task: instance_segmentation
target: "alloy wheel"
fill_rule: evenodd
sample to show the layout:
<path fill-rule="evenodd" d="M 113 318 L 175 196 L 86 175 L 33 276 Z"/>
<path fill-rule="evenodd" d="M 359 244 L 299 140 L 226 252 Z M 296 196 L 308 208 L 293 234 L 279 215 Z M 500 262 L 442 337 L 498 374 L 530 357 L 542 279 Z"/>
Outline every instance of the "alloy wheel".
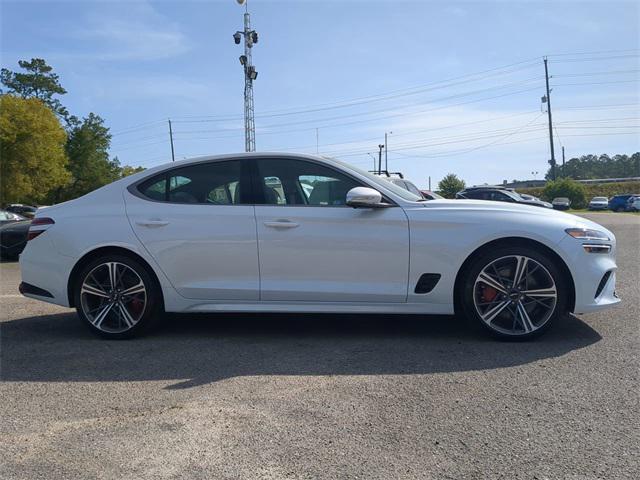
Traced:
<path fill-rule="evenodd" d="M 81 307 L 84 314 L 92 325 L 103 332 L 112 333 L 121 333 L 131 329 L 140 321 L 147 305 L 147 293 L 144 283 L 138 273 L 126 264 L 118 262 L 107 262 L 98 265 L 89 272 L 84 279 L 80 290 Z"/>
<path fill-rule="evenodd" d="M 553 314 L 557 303 L 557 291 L 555 281 L 547 269 L 539 262 L 529 257 L 520 255 L 510 255 L 493 260 L 481 270 L 475 281 L 473 292 L 474 305 L 479 316 L 486 325 L 497 332 L 510 336 L 528 335 L 542 328 Z"/>

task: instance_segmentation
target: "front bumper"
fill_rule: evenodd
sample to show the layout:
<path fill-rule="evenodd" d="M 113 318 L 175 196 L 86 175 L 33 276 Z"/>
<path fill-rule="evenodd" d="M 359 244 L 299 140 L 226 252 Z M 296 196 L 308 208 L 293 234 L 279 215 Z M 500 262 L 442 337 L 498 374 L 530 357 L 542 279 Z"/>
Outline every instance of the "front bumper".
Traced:
<path fill-rule="evenodd" d="M 577 314 L 593 312 L 613 307 L 621 301 L 615 292 L 615 287 L 617 266 L 615 260 L 615 239 L 610 242 L 601 242 L 612 246 L 610 253 L 587 253 L 582 246 L 585 242 L 568 236 L 559 243 L 563 252 L 567 257 L 567 264 L 573 277 L 575 292 L 575 304 L 573 312 Z"/>

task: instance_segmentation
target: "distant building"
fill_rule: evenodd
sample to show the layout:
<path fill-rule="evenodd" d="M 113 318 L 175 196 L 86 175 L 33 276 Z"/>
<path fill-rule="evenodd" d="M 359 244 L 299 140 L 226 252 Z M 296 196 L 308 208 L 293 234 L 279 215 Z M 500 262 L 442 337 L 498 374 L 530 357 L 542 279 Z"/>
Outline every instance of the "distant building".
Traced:
<path fill-rule="evenodd" d="M 502 186 L 509 188 L 523 188 L 544 187 L 546 184 L 546 180 L 538 180 L 535 179 L 531 180 L 525 180 L 512 182 L 508 182 L 504 179 Z"/>

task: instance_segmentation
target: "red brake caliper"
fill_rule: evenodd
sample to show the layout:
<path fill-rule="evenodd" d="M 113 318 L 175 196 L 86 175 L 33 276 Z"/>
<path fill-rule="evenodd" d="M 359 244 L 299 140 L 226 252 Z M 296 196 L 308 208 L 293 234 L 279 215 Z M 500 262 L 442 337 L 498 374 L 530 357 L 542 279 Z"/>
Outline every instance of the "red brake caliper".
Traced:
<path fill-rule="evenodd" d="M 487 285 L 483 285 L 481 297 L 481 299 L 483 303 L 488 302 L 486 303 L 491 302 L 494 300 L 498 293 L 498 291 L 492 287 Z"/>

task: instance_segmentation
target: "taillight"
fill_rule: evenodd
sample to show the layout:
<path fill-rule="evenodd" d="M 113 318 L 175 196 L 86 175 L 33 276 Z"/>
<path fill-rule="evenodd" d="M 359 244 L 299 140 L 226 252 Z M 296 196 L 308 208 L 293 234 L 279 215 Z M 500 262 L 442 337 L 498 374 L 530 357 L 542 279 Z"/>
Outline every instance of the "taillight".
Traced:
<path fill-rule="evenodd" d="M 46 217 L 37 217 L 32 220 L 27 236 L 27 242 L 35 238 L 46 230 L 49 225 L 55 224 L 55 222 L 52 218 Z M 33 229 L 33 227 L 42 227 L 40 228 Z"/>

